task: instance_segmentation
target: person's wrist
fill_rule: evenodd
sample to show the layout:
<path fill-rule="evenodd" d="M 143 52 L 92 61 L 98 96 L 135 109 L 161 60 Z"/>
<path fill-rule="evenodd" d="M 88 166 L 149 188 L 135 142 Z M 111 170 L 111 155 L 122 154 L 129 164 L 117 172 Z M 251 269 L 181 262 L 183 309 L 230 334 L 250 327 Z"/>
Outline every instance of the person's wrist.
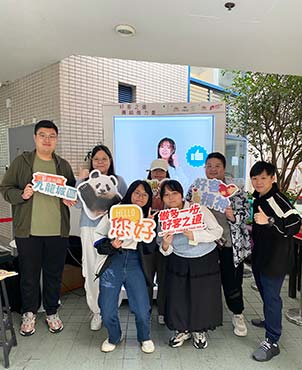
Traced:
<path fill-rule="evenodd" d="M 167 251 L 167 250 L 169 246 L 170 245 L 164 242 L 162 245 L 162 249 L 165 251 Z"/>

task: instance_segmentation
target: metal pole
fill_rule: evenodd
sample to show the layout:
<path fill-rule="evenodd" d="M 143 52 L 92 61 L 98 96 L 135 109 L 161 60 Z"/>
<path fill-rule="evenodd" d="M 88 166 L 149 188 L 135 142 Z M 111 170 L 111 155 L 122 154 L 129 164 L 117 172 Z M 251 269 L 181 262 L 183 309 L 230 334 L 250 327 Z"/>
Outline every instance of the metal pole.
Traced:
<path fill-rule="evenodd" d="M 297 255 L 300 267 L 300 306 L 301 307 L 297 308 L 288 309 L 285 315 L 288 320 L 289 321 L 297 325 L 302 326 L 302 242 L 301 240 L 299 246 L 298 250 L 299 254 Z"/>

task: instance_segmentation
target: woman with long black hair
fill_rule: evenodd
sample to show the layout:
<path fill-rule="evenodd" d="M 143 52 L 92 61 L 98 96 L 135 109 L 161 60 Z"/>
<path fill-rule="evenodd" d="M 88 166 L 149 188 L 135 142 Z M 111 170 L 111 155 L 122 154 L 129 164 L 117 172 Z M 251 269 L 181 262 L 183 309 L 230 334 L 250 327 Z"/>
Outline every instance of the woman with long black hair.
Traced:
<path fill-rule="evenodd" d="M 137 339 L 141 346 L 142 351 L 146 353 L 152 353 L 154 350 L 154 344 L 150 338 L 150 306 L 148 294 L 146 278 L 142 266 L 140 254 L 145 252 L 149 245 L 152 250 L 152 243 L 137 242 L 132 239 L 121 240 L 117 238 L 109 240 L 108 235 L 110 227 L 108 216 L 106 214 L 100 222 L 96 229 L 95 236 L 96 241 L 94 245 L 97 249 L 99 254 L 104 255 L 104 263 L 99 273 L 99 285 L 100 289 L 99 300 L 103 322 L 108 332 L 108 338 L 102 343 L 101 350 L 104 352 L 111 352 L 122 339 L 122 334 L 118 314 L 118 302 L 119 296 L 122 286 L 124 286 L 127 294 L 130 310 L 134 313 L 137 332 Z M 146 181 L 137 180 L 131 184 L 124 198 L 122 199 L 121 204 L 134 204 L 140 207 L 145 218 L 150 217 L 152 198 L 152 192 L 150 187 Z"/>

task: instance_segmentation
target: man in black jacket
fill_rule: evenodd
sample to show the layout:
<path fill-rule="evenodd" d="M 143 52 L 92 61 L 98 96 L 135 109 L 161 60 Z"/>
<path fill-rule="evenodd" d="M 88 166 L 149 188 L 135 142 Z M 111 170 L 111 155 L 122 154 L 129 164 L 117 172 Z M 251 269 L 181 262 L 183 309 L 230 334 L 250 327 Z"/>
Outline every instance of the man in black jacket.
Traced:
<path fill-rule="evenodd" d="M 252 236 L 253 236 L 254 245 L 252 253 L 252 260 L 254 277 L 263 302 L 264 322 L 259 320 L 252 320 L 252 324 L 265 327 L 266 332 L 265 339 L 253 354 L 253 358 L 258 361 L 267 361 L 280 353 L 278 342 L 281 335 L 282 307 L 282 300 L 280 296 L 281 289 L 284 279 L 289 267 L 289 254 L 292 241 L 292 236 L 298 232 L 301 224 L 301 219 L 297 210 L 293 208 L 288 199 L 279 190 L 275 181 L 275 167 L 271 164 L 263 161 L 259 161 L 253 166 L 250 172 L 251 181 L 255 191 L 253 195 L 255 199 L 253 205 L 254 215 Z"/>

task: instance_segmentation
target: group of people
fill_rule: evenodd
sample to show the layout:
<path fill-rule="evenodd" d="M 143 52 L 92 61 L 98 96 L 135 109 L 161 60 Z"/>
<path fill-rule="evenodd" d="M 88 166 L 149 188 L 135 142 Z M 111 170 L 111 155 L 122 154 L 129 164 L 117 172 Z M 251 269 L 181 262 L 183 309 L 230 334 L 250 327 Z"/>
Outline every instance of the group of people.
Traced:
<path fill-rule="evenodd" d="M 190 338 L 195 348 L 202 349 L 208 347 L 206 332 L 222 325 L 223 317 L 221 290 L 222 285 L 226 304 L 231 312 L 234 334 L 243 337 L 247 335 L 247 328 L 243 314 L 244 304 L 242 285 L 244 259 L 252 252 L 252 267 L 256 283 L 263 302 L 264 320 L 252 320 L 253 325 L 265 328 L 265 339 L 253 353 L 253 358 L 258 361 L 267 361 L 280 353 L 278 342 L 281 335 L 282 303 L 280 292 L 288 267 L 292 236 L 300 230 L 301 218 L 285 196 L 279 191 L 275 181 L 275 169 L 273 165 L 262 161 L 255 163 L 250 172 L 251 181 L 255 190 L 253 208 L 254 215 L 252 230 L 253 248 L 251 248 L 250 237 L 246 227 L 246 221 L 249 217 L 249 207 L 245 193 L 241 190 L 230 198 L 231 204 L 223 213 L 201 206 L 204 224 L 202 228 L 193 230 L 184 229 L 181 233 L 162 232 L 158 220 L 158 210 L 165 208 L 187 209 L 191 204 L 193 183 L 186 195 L 181 183 L 174 179 L 170 169 L 175 159 L 170 155 L 174 145 L 166 137 L 159 147 L 158 159 L 153 161 L 147 179 L 134 181 L 128 188 L 123 178 L 115 173 L 112 155 L 107 146 L 99 145 L 92 150 L 90 158 L 90 169 L 81 169 L 76 180 L 69 163 L 54 153 L 58 138 L 58 129 L 53 122 L 44 120 L 37 123 L 34 132 L 35 150 L 30 153 L 25 152 L 14 160 L 4 176 L 0 189 L 5 200 L 12 204 L 14 233 L 18 251 L 21 281 L 22 315 L 20 335 L 29 336 L 35 333 L 35 321 L 40 302 L 40 275 L 43 270 L 43 303 L 46 313 L 46 322 L 51 333 L 57 333 L 63 330 L 63 324 L 58 314 L 61 281 L 68 241 L 69 227 L 69 206 L 82 207 L 80 223 L 82 247 L 82 270 L 84 278 L 87 303 L 92 313 L 91 330 L 99 330 L 102 325 L 108 330 L 108 338 L 100 345 L 103 352 L 112 352 L 123 338 L 118 315 L 121 287 L 125 287 L 130 310 L 134 313 L 137 332 L 137 339 L 143 352 L 152 353 L 155 348 L 150 332 L 150 317 L 152 308 L 154 280 L 157 276 L 158 323 L 164 324 L 174 332 L 169 341 L 171 348 L 179 347 Z M 80 201 L 72 201 L 34 192 L 32 182 L 33 173 L 40 172 L 65 176 L 68 186 L 76 186 L 88 178 L 91 171 L 97 169 L 104 175 L 113 175 L 118 181 L 118 191 L 122 197 L 121 204 L 132 204 L 140 207 L 145 218 L 153 218 L 157 225 L 157 236 L 149 243 L 108 237 L 110 225 L 108 213 L 99 220 L 91 220 L 86 214 Z M 207 179 L 219 179 L 227 184 L 232 182 L 225 176 L 226 160 L 222 153 L 215 152 L 208 155 L 205 166 Z M 155 200 L 148 180 L 158 180 L 161 184 L 154 209 Z M 96 266 L 99 279 L 95 280 Z"/>

